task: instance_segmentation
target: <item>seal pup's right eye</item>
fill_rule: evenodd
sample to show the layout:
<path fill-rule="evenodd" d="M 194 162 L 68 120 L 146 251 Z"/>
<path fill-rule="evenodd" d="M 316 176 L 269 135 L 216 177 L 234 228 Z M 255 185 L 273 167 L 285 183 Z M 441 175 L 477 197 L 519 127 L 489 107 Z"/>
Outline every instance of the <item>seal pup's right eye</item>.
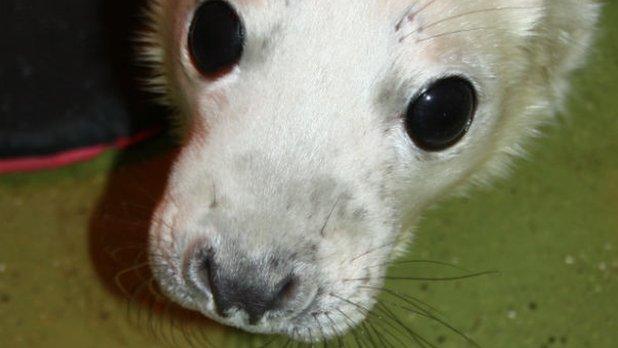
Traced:
<path fill-rule="evenodd" d="M 245 38 L 245 28 L 237 12 L 228 2 L 215 0 L 205 2 L 199 6 L 194 15 L 189 32 L 189 49 L 193 63 L 198 71 L 206 77 L 212 78 L 224 73 L 237 64 L 242 55 Z"/>

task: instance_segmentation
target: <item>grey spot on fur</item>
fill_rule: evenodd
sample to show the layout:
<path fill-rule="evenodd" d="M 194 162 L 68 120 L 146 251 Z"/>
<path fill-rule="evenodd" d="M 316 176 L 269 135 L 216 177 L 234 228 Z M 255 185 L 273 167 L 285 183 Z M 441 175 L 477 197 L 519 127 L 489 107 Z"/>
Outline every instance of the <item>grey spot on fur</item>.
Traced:
<path fill-rule="evenodd" d="M 279 39 L 282 34 L 282 29 L 280 24 L 276 24 L 267 34 L 263 36 L 251 37 L 247 40 L 241 64 L 253 67 L 266 64 L 271 53 L 275 49 L 275 44 Z"/>
<path fill-rule="evenodd" d="M 317 179 L 313 182 L 313 189 L 309 197 L 310 202 L 316 205 L 319 205 L 327 200 L 332 199 L 337 188 L 337 182 L 335 179 L 328 177 L 325 178 Z"/>
<path fill-rule="evenodd" d="M 257 153 L 247 152 L 244 153 L 239 155 L 235 157 L 233 162 L 234 166 L 239 172 L 243 172 L 251 169 L 252 164 Z"/>
<path fill-rule="evenodd" d="M 274 257 L 272 255 L 269 259 L 269 266 L 274 269 L 275 269 L 279 268 L 280 262 L 281 264 L 281 259 L 278 257 Z"/>
<path fill-rule="evenodd" d="M 268 51 L 273 48 L 273 43 L 281 36 L 282 28 L 281 29 L 281 24 L 276 24 L 272 30 L 271 30 L 267 36 L 262 39 L 261 47 L 264 52 L 264 53 Z"/>
<path fill-rule="evenodd" d="M 362 221 L 363 220 L 367 217 L 368 213 L 368 210 L 364 208 L 358 208 L 353 211 L 353 218 L 358 221 Z"/>
<path fill-rule="evenodd" d="M 219 205 L 219 201 L 217 196 L 216 187 L 213 182 L 212 188 L 213 192 L 213 197 L 209 207 L 212 211 L 212 209 L 216 209 Z"/>
<path fill-rule="evenodd" d="M 410 88 L 404 84 L 395 72 L 390 72 L 378 85 L 376 89 L 376 96 L 374 102 L 374 106 L 379 113 L 384 116 L 384 125 L 383 129 L 386 133 L 405 111 L 409 102 Z"/>

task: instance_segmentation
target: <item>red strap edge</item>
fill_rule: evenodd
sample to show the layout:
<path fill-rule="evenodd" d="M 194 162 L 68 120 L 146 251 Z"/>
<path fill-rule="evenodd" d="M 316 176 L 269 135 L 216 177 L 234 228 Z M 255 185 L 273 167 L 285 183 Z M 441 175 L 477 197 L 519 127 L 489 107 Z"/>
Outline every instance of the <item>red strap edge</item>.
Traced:
<path fill-rule="evenodd" d="M 158 126 L 156 127 L 142 131 L 130 136 L 120 138 L 111 143 L 94 145 L 43 156 L 34 156 L 15 158 L 0 159 L 0 174 L 19 173 L 58 168 L 64 166 L 90 160 L 109 150 L 116 149 L 124 149 L 153 137 L 161 132 L 162 127 Z"/>

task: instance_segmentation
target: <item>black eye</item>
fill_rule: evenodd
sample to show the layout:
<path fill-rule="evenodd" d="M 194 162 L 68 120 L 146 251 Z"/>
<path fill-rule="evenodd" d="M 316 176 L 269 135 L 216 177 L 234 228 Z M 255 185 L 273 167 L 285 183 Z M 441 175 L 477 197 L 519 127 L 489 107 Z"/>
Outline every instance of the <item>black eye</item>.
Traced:
<path fill-rule="evenodd" d="M 405 125 L 408 134 L 418 147 L 428 151 L 438 151 L 446 149 L 457 143 L 466 133 L 474 117 L 477 102 L 475 89 L 470 82 L 460 77 L 448 77 L 435 82 L 422 94 L 410 103 L 406 114 Z"/>
<path fill-rule="evenodd" d="M 238 63 L 242 55 L 245 36 L 245 29 L 236 11 L 225 1 L 208 1 L 199 6 L 195 14 L 189 32 L 189 49 L 196 68 L 204 75 L 208 77 L 223 73 Z"/>

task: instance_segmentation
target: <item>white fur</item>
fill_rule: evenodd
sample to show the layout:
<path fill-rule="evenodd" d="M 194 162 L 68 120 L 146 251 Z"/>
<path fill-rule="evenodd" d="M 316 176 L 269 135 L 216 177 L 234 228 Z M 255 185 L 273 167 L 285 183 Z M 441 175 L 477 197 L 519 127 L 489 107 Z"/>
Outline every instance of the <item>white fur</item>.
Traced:
<path fill-rule="evenodd" d="M 244 55 L 234 71 L 216 81 L 205 80 L 192 66 L 187 51 L 187 32 L 197 0 L 152 0 L 149 15 L 152 29 L 144 38 L 143 60 L 153 65 L 158 75 L 151 80 L 152 90 L 164 96 L 164 101 L 175 107 L 184 137 L 183 150 L 171 174 L 166 195 L 153 222 L 151 246 L 153 269 L 164 290 L 176 301 L 224 323 L 259 332 L 282 332 L 304 340 L 340 334 L 349 328 L 344 313 L 357 324 L 366 316 L 349 302 L 368 308 L 374 305 L 375 291 L 352 279 L 370 276 L 369 285 L 380 287 L 386 266 L 378 266 L 404 248 L 413 226 L 424 209 L 442 197 L 458 191 L 468 183 L 486 183 L 492 176 L 505 174 L 510 158 L 522 154 L 522 142 L 555 113 L 568 89 L 567 76 L 584 61 L 600 7 L 591 0 L 360 0 L 349 1 L 265 0 L 230 0 L 244 21 L 248 35 Z M 184 272 L 188 250 L 204 243 L 216 248 L 234 247 L 258 261 L 278 250 L 295 251 L 304 256 L 307 246 L 317 246 L 316 257 L 294 260 L 295 271 L 312 276 L 305 279 L 323 290 L 312 316 L 306 315 L 289 320 L 265 319 L 260 326 L 248 327 L 240 316 L 224 319 L 214 314 L 212 300 L 195 294 L 187 285 Z M 465 76 L 476 85 L 480 105 L 469 132 L 460 143 L 443 152 L 429 153 L 417 148 L 404 132 L 401 118 L 410 99 L 436 78 L 453 74 Z M 327 219 L 327 228 L 323 237 L 318 231 Z"/>

